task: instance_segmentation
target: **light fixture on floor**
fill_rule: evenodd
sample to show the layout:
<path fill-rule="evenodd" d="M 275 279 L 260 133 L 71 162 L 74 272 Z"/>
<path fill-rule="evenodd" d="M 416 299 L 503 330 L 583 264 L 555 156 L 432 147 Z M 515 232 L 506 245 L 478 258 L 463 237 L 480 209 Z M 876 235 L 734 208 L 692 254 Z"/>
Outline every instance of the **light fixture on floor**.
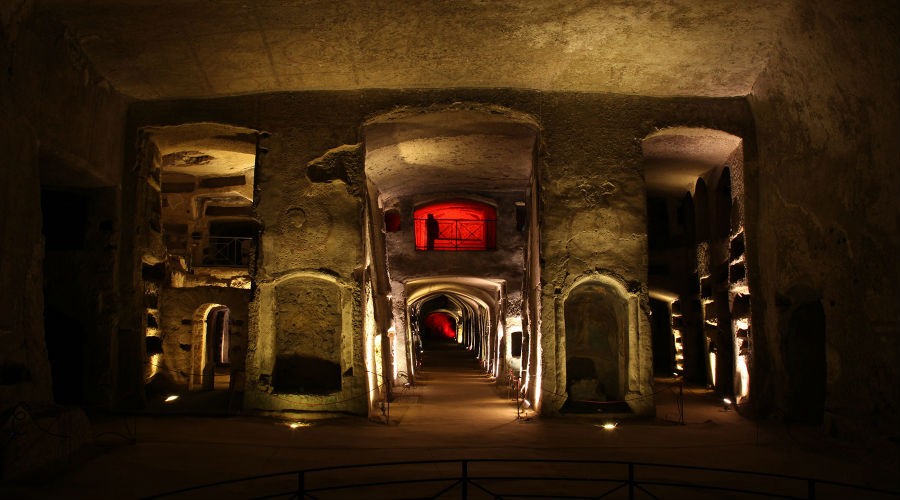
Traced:
<path fill-rule="evenodd" d="M 605 423 L 597 425 L 599 427 L 605 430 L 609 431 L 613 430 L 617 428 L 618 424 L 617 422 L 605 422 Z"/>
<path fill-rule="evenodd" d="M 723 404 L 723 411 L 730 411 L 733 403 L 731 399 L 727 398 L 723 398 L 722 400 Z"/>
<path fill-rule="evenodd" d="M 311 424 L 307 422 L 298 421 L 294 421 L 296 422 L 291 422 L 286 425 L 293 430 L 303 427 L 309 427 L 313 424 Z"/>
<path fill-rule="evenodd" d="M 172 394 L 174 395 L 169 395 L 164 401 L 167 403 L 169 403 L 173 402 L 178 399 L 181 396 L 177 395 Z"/>

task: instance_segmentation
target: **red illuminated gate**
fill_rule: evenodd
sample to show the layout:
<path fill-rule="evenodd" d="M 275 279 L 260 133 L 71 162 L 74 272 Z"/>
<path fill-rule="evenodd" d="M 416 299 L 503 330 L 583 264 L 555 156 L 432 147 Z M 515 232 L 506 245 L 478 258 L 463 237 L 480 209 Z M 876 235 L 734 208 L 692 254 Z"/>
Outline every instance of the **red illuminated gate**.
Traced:
<path fill-rule="evenodd" d="M 418 208 L 414 213 L 416 250 L 460 251 L 471 250 L 488 250 L 496 248 L 496 210 L 493 206 L 470 200 L 454 200 L 435 203 Z"/>

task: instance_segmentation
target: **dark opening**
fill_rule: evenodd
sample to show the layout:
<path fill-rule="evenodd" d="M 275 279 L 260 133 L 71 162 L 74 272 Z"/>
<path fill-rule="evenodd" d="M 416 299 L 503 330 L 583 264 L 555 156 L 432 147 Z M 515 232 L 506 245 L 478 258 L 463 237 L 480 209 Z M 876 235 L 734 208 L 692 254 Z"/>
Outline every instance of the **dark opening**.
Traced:
<path fill-rule="evenodd" d="M 625 303 L 614 291 L 603 285 L 590 284 L 580 286 L 569 295 L 565 302 L 564 311 L 567 356 L 566 375 L 566 384 L 569 400 L 566 404 L 573 408 L 571 403 L 579 407 L 585 404 L 592 405 L 602 402 L 621 400 L 619 366 L 619 335 L 624 327 Z M 627 411 L 627 404 L 618 410 Z"/>
<path fill-rule="evenodd" d="M 731 219 L 732 205 L 731 188 L 730 169 L 725 167 L 721 175 L 716 190 L 715 236 L 718 238 L 727 237 L 731 232 Z"/>
<path fill-rule="evenodd" d="M 706 184 L 701 177 L 696 184 L 693 199 L 693 204 L 695 220 L 694 221 L 694 229 L 695 241 L 698 243 L 709 240 L 709 199 Z"/>
<path fill-rule="evenodd" d="M 396 210 L 390 210 L 384 213 L 384 223 L 386 232 L 398 232 L 401 228 L 401 220 L 400 213 Z"/>
<path fill-rule="evenodd" d="M 94 317 L 96 291 L 86 287 L 95 286 L 89 281 L 92 261 L 90 238 L 92 202 L 91 191 L 60 191 L 44 188 L 41 192 L 42 222 L 42 231 L 46 243 L 43 270 L 44 334 L 51 371 L 52 390 L 55 402 L 62 404 L 83 404 L 86 399 L 85 389 L 86 369 L 84 362 L 87 339 L 87 326 Z"/>
<path fill-rule="evenodd" d="M 782 340 L 784 364 L 786 372 L 786 418 L 792 421 L 814 424 L 823 422 L 826 396 L 826 329 L 825 314 L 821 302 L 817 301 L 802 303 L 792 308 L 788 313 Z"/>
<path fill-rule="evenodd" d="M 214 309 L 207 315 L 207 340 L 211 350 L 212 360 L 216 366 L 226 366 L 230 363 L 229 356 L 230 343 L 229 314 L 229 309 L 224 307 Z"/>
<path fill-rule="evenodd" d="M 86 338 L 85 327 L 79 319 L 70 315 L 51 304 L 45 304 L 44 317 L 45 336 L 49 361 L 51 368 L 51 376 L 54 401 L 59 404 L 80 404 L 84 402 L 84 349 Z"/>
<path fill-rule="evenodd" d="M 511 356 L 516 357 L 522 357 L 523 333 L 517 331 L 510 334 L 510 348 Z"/>
<path fill-rule="evenodd" d="M 146 352 L 148 356 L 150 355 L 163 354 L 162 339 L 156 336 L 149 336 L 145 338 L 146 348 Z"/>
<path fill-rule="evenodd" d="M 652 250 L 665 248 L 670 245 L 670 232 L 667 201 L 663 198 L 647 197 L 648 247 Z"/>
<path fill-rule="evenodd" d="M 88 225 L 88 199 L 79 193 L 48 190 L 43 190 L 41 199 L 43 231 L 47 251 L 82 250 L 85 246 L 85 241 Z"/>
<path fill-rule="evenodd" d="M 668 303 L 655 299 L 650 299 L 651 314 L 651 328 L 654 372 L 658 375 L 665 376 L 671 376 L 675 368 L 674 338 L 672 333 L 671 320 Z"/>
<path fill-rule="evenodd" d="M 320 395 L 329 394 L 341 390 L 341 372 L 339 364 L 315 357 L 291 354 L 277 356 L 273 376 L 272 384 L 275 391 L 281 393 Z"/>
<path fill-rule="evenodd" d="M 527 228 L 527 210 L 524 202 L 516 202 L 515 208 L 516 226 L 517 231 L 524 232 Z"/>

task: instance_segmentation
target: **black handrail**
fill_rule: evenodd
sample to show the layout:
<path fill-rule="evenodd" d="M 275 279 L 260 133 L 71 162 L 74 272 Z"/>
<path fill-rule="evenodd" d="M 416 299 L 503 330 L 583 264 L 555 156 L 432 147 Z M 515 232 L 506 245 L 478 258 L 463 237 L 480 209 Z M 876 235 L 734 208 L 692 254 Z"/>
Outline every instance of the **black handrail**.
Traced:
<path fill-rule="evenodd" d="M 230 267 L 246 267 L 249 263 L 249 259 L 250 245 L 252 245 L 253 238 L 249 237 L 233 237 L 209 236 L 209 255 L 204 259 L 203 266 Z"/>
<path fill-rule="evenodd" d="M 893 498 L 900 496 L 900 490 L 893 491 L 834 481 L 782 474 L 684 465 L 602 460 L 530 459 L 472 459 L 459 460 L 404 461 L 322 467 L 266 474 L 221 481 L 188 487 L 157 494 L 145 498 L 150 499 L 167 498 L 208 489 L 267 479 L 296 477 L 296 488 L 255 498 L 271 498 L 282 497 L 298 499 L 320 498 L 314 495 L 332 491 L 392 486 L 409 486 L 428 483 L 441 483 L 442 487 L 425 498 L 438 499 L 458 488 L 458 495 L 451 498 L 469 499 L 472 487 L 494 498 L 586 498 L 582 495 L 569 497 L 563 488 L 548 495 L 536 490 L 531 493 L 499 492 L 489 486 L 491 482 L 515 482 L 520 485 L 530 482 L 556 483 L 612 483 L 612 489 L 591 493 L 590 498 L 603 498 L 627 487 L 627 498 L 634 499 L 638 490 L 652 498 L 659 498 L 646 487 L 663 487 L 683 490 L 728 492 L 770 498 L 816 500 L 823 486 L 846 489 L 841 498 L 857 497 L 862 493 Z M 533 475 L 502 476 L 472 474 L 471 464 L 559 464 L 624 466 L 628 469 L 624 476 L 600 477 Z M 389 467 L 438 465 L 439 464 L 459 464 L 459 473 L 444 476 L 384 478 L 373 482 L 349 482 L 311 487 L 310 476 L 319 473 L 357 469 L 373 471 Z M 772 483 L 760 482 L 754 486 L 771 489 L 750 489 L 700 482 L 662 480 L 657 477 L 639 478 L 637 469 L 648 469 L 731 474 L 753 479 L 779 479 L 794 482 L 796 488 L 805 490 L 805 496 L 786 495 L 783 489 L 776 490 Z M 390 498 L 404 498 L 399 496 L 404 490 L 392 490 Z M 641 470 L 643 476 L 647 476 L 648 470 Z M 231 499 L 235 495 L 225 495 Z"/>

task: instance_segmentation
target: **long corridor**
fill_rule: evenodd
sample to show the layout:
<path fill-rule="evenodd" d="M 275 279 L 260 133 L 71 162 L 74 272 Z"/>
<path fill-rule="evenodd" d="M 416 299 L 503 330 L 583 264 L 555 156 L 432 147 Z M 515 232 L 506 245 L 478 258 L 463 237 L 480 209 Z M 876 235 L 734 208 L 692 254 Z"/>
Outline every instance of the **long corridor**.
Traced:
<path fill-rule="evenodd" d="M 516 420 L 516 402 L 505 398 L 506 393 L 500 391 L 491 378 L 484 374 L 473 354 L 458 344 L 448 342 L 429 345 L 425 350 L 422 368 L 411 387 L 396 390 L 397 397 L 390 407 L 390 423 L 399 425 L 432 428 L 436 426 L 451 430 L 457 428 L 461 430 L 488 427 L 510 423 Z"/>

